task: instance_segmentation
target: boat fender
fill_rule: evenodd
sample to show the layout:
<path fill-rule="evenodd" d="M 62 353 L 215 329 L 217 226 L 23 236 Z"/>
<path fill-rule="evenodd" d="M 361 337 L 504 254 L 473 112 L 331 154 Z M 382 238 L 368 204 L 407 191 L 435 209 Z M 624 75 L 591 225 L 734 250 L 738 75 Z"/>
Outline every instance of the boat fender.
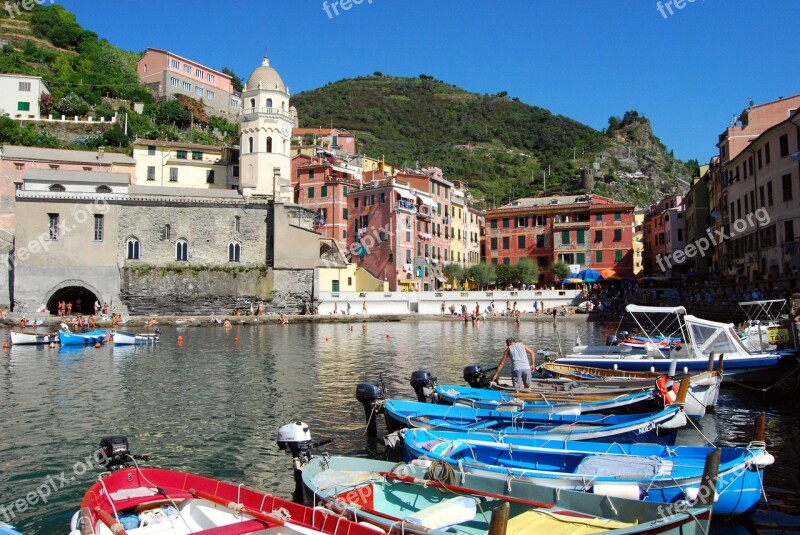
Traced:
<path fill-rule="evenodd" d="M 699 486 L 697 487 L 692 487 L 685 489 L 684 493 L 685 499 L 691 504 L 696 503 L 699 493 Z M 716 503 L 719 498 L 719 493 L 715 492 L 714 502 Z"/>
<path fill-rule="evenodd" d="M 593 486 L 592 491 L 595 494 L 611 497 L 639 500 L 641 499 L 641 492 L 639 486 L 635 484 L 600 483 L 598 483 Z"/>
<path fill-rule="evenodd" d="M 685 414 L 683 410 L 681 410 L 672 418 L 664 423 L 659 425 L 659 429 L 672 430 L 681 428 L 687 425 L 688 421 Z"/>
<path fill-rule="evenodd" d="M 766 451 L 767 450 L 763 450 L 757 454 L 748 462 L 748 466 L 754 466 L 760 469 L 773 464 L 775 460 L 774 456 Z"/>
<path fill-rule="evenodd" d="M 669 381 L 667 375 L 660 375 L 656 382 L 656 386 L 661 397 L 665 405 L 668 405 L 672 403 L 677 399 L 677 395 L 680 383 L 677 381 L 672 381 L 671 385 L 668 384 Z"/>

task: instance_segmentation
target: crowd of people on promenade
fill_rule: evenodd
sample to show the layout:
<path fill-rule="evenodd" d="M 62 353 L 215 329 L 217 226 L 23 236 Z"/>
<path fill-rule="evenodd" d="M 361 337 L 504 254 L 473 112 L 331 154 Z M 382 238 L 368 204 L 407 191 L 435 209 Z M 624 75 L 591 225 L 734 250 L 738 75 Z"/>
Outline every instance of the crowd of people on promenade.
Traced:
<path fill-rule="evenodd" d="M 734 287 L 724 285 L 714 278 L 705 279 L 690 279 L 666 286 L 657 284 L 642 283 L 635 281 L 623 280 L 612 283 L 587 284 L 582 289 L 582 298 L 587 302 L 595 315 L 603 317 L 619 317 L 623 315 L 627 304 L 655 306 L 675 306 L 680 305 L 696 311 L 724 311 L 737 306 L 741 302 L 777 299 L 788 299 L 796 290 L 772 286 L 768 289 L 755 288 L 737 291 Z"/>

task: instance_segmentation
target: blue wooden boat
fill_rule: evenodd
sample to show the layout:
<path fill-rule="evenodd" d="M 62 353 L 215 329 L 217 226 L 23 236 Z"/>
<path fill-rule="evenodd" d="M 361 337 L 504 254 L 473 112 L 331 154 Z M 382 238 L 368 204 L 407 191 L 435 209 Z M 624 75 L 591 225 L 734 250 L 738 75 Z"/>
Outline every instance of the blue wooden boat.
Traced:
<path fill-rule="evenodd" d="M 22 535 L 17 529 L 10 525 L 0 520 L 0 535 Z"/>
<path fill-rule="evenodd" d="M 547 394 L 542 393 L 540 400 L 523 399 L 502 391 L 453 385 L 437 385 L 434 390 L 437 400 L 445 405 L 461 405 L 476 408 L 495 410 L 502 409 L 519 410 L 525 413 L 571 414 L 575 415 L 599 412 L 643 412 L 659 410 L 665 405 L 655 388 L 630 394 L 611 396 L 607 399 L 596 401 L 581 401 L 578 395 L 571 401 L 550 401 Z"/>
<path fill-rule="evenodd" d="M 386 533 L 481 535 L 500 532 L 510 535 L 521 535 L 537 533 L 603 533 L 610 535 L 657 533 L 671 535 L 699 535 L 708 533 L 711 512 L 709 506 L 694 506 L 687 509 L 670 511 L 658 504 L 629 499 L 556 489 L 518 480 L 489 478 L 470 474 L 458 474 L 457 482 L 444 480 L 421 466 L 369 459 L 325 456 L 313 458 L 303 467 L 302 478 L 308 502 L 375 526 Z M 500 530 L 490 530 L 497 512 L 499 518 L 504 517 L 501 508 L 507 502 L 509 506 L 507 517 Z"/>
<path fill-rule="evenodd" d="M 472 434 L 434 430 L 410 429 L 403 432 L 406 459 L 424 458 L 444 461 L 462 471 L 491 478 L 508 479 L 522 479 L 533 483 L 557 488 L 621 496 L 648 501 L 670 503 L 697 498 L 706 458 L 716 448 L 687 446 L 669 447 L 652 444 L 630 444 L 544 440 L 535 438 L 486 434 Z M 773 456 L 767 452 L 763 443 L 753 443 L 749 448 L 723 448 L 716 485 L 718 498 L 714 505 L 714 515 L 742 515 L 754 512 L 763 492 L 763 468 L 775 462 Z"/>
<path fill-rule="evenodd" d="M 79 333 L 75 333 L 63 330 L 58 332 L 61 345 L 93 345 L 97 343 L 105 343 L 108 338 L 107 332 L 103 330 L 97 330 Z"/>
<path fill-rule="evenodd" d="M 686 425 L 688 421 L 681 405 L 672 405 L 657 413 L 622 415 L 606 415 L 600 414 L 568 415 L 528 413 L 517 411 L 479 409 L 461 406 L 449 406 L 402 400 L 386 400 L 381 402 L 388 430 L 392 432 L 405 428 L 415 427 L 468 432 L 493 432 L 505 434 L 517 434 L 562 440 L 581 440 L 631 442 L 651 442 L 669 445 L 675 444 L 677 430 Z"/>

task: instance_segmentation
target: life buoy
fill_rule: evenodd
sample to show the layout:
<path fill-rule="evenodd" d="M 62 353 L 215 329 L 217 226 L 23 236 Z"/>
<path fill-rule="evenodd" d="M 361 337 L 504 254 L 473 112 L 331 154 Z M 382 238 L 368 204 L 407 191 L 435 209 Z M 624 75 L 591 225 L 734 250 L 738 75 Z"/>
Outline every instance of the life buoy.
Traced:
<path fill-rule="evenodd" d="M 661 375 L 656 382 L 656 387 L 663 401 L 665 406 L 674 402 L 677 398 L 677 394 L 679 390 L 680 382 L 673 380 L 671 385 L 668 384 L 669 378 L 665 375 Z"/>

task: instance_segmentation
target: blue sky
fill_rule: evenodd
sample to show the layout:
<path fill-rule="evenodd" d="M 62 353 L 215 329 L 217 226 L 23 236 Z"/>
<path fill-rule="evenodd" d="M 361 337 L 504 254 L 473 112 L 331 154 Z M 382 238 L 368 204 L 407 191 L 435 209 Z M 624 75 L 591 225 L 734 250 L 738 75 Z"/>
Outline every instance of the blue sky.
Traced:
<path fill-rule="evenodd" d="M 800 3 L 795 0 L 683 0 L 683 9 L 663 7 L 663 16 L 654 0 L 363 0 L 346 11 L 327 0 L 329 17 L 321 0 L 241 0 L 235 3 L 206 0 L 55 0 L 76 14 L 80 23 L 121 48 L 140 52 L 151 46 L 167 49 L 215 68 L 230 67 L 244 78 L 259 64 L 265 49 L 293 93 L 315 88 L 334 80 L 378 72 L 411 77 L 424 73 L 480 94 L 508 91 L 510 95 L 602 130 L 610 117 L 634 108 L 651 119 L 656 135 L 682 159 L 696 158 L 705 163 L 716 151 L 715 142 L 734 114 L 743 111 L 751 97 L 757 104 L 800 92 L 800 70 L 796 65 L 796 24 L 800 17 Z"/>

